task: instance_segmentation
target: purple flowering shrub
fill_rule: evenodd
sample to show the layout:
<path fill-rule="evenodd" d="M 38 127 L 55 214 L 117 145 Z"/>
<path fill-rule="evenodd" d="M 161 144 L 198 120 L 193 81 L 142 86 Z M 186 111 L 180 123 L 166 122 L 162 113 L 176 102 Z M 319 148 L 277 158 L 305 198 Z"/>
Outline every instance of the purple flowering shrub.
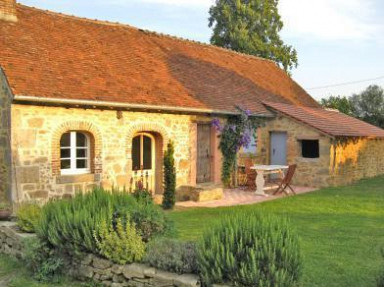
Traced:
<path fill-rule="evenodd" d="M 235 167 L 237 156 L 237 154 L 242 147 L 248 147 L 251 141 L 252 133 L 255 133 L 257 129 L 261 124 L 261 120 L 258 118 L 253 116 L 249 110 L 243 110 L 239 108 L 240 114 L 235 116 L 230 116 L 224 126 L 221 123 L 217 118 L 212 121 L 212 125 L 220 134 L 220 142 L 219 147 L 223 155 L 222 172 L 221 178 L 224 185 L 229 187 L 231 184 L 231 175 Z"/>

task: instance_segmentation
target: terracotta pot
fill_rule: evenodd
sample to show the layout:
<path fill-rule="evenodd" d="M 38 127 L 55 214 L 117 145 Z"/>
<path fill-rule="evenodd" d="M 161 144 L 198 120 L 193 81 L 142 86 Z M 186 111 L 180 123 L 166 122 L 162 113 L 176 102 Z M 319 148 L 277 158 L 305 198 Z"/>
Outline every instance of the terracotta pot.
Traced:
<path fill-rule="evenodd" d="M 0 210 L 0 220 L 8 220 L 11 215 L 12 215 L 12 211 L 8 209 L 4 210 Z"/>

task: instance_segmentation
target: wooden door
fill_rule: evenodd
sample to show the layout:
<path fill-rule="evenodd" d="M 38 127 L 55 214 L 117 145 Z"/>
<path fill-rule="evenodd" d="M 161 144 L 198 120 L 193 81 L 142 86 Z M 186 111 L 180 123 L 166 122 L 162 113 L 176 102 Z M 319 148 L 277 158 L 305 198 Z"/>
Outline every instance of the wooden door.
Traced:
<path fill-rule="evenodd" d="M 211 158 L 212 160 L 211 151 L 211 124 L 198 124 L 197 127 L 197 183 L 204 183 L 211 182 Z"/>
<path fill-rule="evenodd" d="M 132 176 L 134 187 L 140 180 L 142 183 L 144 188 L 145 188 L 152 193 L 154 193 L 155 183 L 155 141 L 154 137 L 150 134 L 146 133 L 140 133 L 135 136 L 132 141 Z"/>
<path fill-rule="evenodd" d="M 287 161 L 287 133 L 283 132 L 272 132 L 271 135 L 270 160 L 270 164 L 273 165 L 286 165 Z"/>

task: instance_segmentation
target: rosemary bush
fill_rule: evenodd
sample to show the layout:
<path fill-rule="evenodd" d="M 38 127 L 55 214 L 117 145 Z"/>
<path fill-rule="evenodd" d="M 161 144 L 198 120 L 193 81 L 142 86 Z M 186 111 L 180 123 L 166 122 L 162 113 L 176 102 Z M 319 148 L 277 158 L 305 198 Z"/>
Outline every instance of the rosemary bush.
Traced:
<path fill-rule="evenodd" d="M 166 232 L 168 222 L 162 210 L 151 202 L 138 201 L 131 194 L 115 191 L 109 192 L 98 188 L 87 194 L 77 194 L 74 198 L 67 200 L 58 200 L 47 203 L 43 208 L 41 218 L 36 229 L 39 238 L 53 247 L 68 253 L 74 253 L 79 254 L 83 252 L 95 253 L 98 249 L 94 236 L 94 231 L 99 232 L 100 224 L 107 221 L 116 225 L 120 217 L 125 226 L 127 220 L 131 220 L 135 224 L 137 231 L 145 242 L 152 237 Z"/>
<path fill-rule="evenodd" d="M 202 281 L 209 286 L 216 283 L 222 283 L 237 286 L 296 286 L 301 274 L 301 259 L 297 237 L 288 224 L 287 220 L 274 217 L 255 212 L 249 213 L 244 212 L 231 214 L 222 220 L 220 224 L 206 232 L 198 247 L 198 258 Z"/>

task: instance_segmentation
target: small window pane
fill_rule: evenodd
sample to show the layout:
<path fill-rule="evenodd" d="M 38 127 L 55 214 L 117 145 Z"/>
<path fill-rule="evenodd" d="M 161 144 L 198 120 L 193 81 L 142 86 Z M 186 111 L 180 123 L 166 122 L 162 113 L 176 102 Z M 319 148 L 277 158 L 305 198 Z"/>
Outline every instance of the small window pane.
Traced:
<path fill-rule="evenodd" d="M 319 158 L 319 141 L 317 140 L 302 140 L 302 157 L 307 158 Z"/>
<path fill-rule="evenodd" d="M 85 149 L 77 149 L 76 153 L 76 157 L 79 158 L 85 158 L 87 153 L 87 150 Z"/>
<path fill-rule="evenodd" d="M 148 170 L 152 168 L 152 141 L 150 137 L 144 136 L 143 137 L 143 169 Z"/>
<path fill-rule="evenodd" d="M 60 142 L 60 147 L 70 147 L 70 133 L 66 133 L 62 135 Z"/>
<path fill-rule="evenodd" d="M 140 160 L 141 156 L 140 151 L 140 144 L 141 138 L 142 137 L 138 136 L 134 138 L 132 142 L 132 170 L 140 170 Z"/>
<path fill-rule="evenodd" d="M 87 139 L 85 135 L 86 134 L 80 133 L 76 133 L 76 146 L 79 147 L 86 147 L 87 145 Z"/>
<path fill-rule="evenodd" d="M 76 164 L 77 164 L 76 168 L 80 169 L 85 168 L 87 168 L 87 160 L 83 159 L 79 160 L 76 160 Z"/>
<path fill-rule="evenodd" d="M 61 160 L 61 169 L 70 169 L 70 160 Z"/>
<path fill-rule="evenodd" d="M 60 157 L 63 159 L 64 158 L 70 158 L 70 149 L 61 149 L 60 153 Z"/>

